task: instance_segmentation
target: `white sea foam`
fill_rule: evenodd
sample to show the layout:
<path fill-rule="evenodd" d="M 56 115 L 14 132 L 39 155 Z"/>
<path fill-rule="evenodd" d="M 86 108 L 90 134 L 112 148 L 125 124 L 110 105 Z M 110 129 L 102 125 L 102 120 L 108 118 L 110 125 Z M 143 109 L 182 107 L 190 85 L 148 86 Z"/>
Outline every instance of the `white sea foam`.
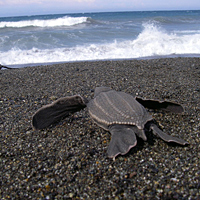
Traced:
<path fill-rule="evenodd" d="M 65 16 L 65 17 L 54 19 L 42 20 L 36 19 L 38 20 L 33 20 L 15 21 L 4 21 L 0 22 L 0 28 L 10 27 L 15 28 L 19 28 L 32 26 L 39 27 L 47 27 L 64 26 L 71 26 L 82 23 L 86 22 L 88 18 L 86 17 L 71 17 Z"/>
<path fill-rule="evenodd" d="M 1 64 L 9 65 L 14 64 L 39 63 L 55 62 L 72 61 L 88 60 L 111 59 L 117 59 L 138 58 L 142 57 L 155 56 L 177 54 L 200 54 L 200 33 L 192 34 L 184 34 L 168 33 L 156 26 L 152 24 L 144 24 L 144 30 L 139 34 L 137 38 L 133 40 L 117 41 L 116 40 L 110 43 L 85 45 L 68 48 L 62 48 L 48 49 L 42 50 L 37 48 L 33 48 L 29 50 L 22 50 L 14 48 L 6 52 L 0 52 L 0 58 Z"/>

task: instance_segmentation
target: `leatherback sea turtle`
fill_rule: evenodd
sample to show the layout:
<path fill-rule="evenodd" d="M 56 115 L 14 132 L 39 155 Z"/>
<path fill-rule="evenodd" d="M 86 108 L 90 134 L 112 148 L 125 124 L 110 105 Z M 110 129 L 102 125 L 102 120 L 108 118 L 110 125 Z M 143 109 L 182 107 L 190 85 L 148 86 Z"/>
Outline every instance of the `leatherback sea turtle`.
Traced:
<path fill-rule="evenodd" d="M 85 98 L 78 95 L 67 97 L 61 98 L 51 104 L 44 106 L 37 111 L 33 117 L 33 127 L 37 129 L 42 129 L 66 117 L 70 114 L 80 110 L 87 106 L 90 116 L 94 121 L 98 125 L 104 129 L 110 132 L 112 136 L 107 152 L 108 156 L 114 159 L 119 154 L 125 154 L 133 147 L 137 144 L 136 135 L 146 141 L 147 139 L 145 132 L 151 131 L 162 139 L 167 142 L 174 142 L 182 145 L 189 144 L 182 139 L 168 135 L 159 129 L 152 117 L 147 111 L 144 106 L 151 109 L 158 109 L 172 112 L 179 113 L 183 112 L 183 108 L 181 105 L 174 103 L 165 101 L 161 102 L 156 100 L 144 100 L 138 97 L 135 98 L 127 93 L 115 91 L 107 87 L 97 87 L 94 94 L 94 98 L 89 101 Z"/>

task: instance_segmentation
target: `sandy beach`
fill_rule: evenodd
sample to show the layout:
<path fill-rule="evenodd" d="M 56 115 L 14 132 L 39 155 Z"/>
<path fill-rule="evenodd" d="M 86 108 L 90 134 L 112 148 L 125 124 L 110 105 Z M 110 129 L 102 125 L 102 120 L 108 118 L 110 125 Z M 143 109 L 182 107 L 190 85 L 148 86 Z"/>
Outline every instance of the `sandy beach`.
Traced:
<path fill-rule="evenodd" d="M 0 199 L 125 199 L 200 199 L 200 62 L 200 58 L 160 58 L 160 59 L 78 62 L 15 69 L 0 70 L 0 182 Z M 164 132 L 183 139 L 190 143 L 186 146 L 166 143 L 151 133 L 147 136 L 147 143 L 138 138 L 138 143 L 126 156 L 118 156 L 115 161 L 106 157 L 106 153 L 110 138 L 110 133 L 97 126 L 90 118 L 86 109 L 76 113 L 55 125 L 40 131 L 33 130 L 31 122 L 33 114 L 41 107 L 61 97 L 79 94 L 89 99 L 93 97 L 94 89 L 98 86 L 107 86 L 119 91 L 123 91 L 135 96 L 153 99 L 166 100 L 180 103 L 184 108 L 184 113 L 179 114 L 150 111 Z"/>

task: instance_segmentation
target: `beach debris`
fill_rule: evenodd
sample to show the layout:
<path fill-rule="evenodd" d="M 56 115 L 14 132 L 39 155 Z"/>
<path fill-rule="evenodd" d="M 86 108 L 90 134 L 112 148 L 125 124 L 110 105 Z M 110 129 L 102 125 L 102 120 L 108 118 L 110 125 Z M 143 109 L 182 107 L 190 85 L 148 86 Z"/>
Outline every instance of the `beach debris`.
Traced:
<path fill-rule="evenodd" d="M 138 97 L 134 97 L 124 92 L 119 92 L 107 87 L 96 87 L 93 99 L 89 100 L 79 95 L 77 95 L 61 98 L 51 104 L 42 107 L 34 114 L 32 122 L 34 129 L 43 129 L 52 124 L 57 122 L 75 112 L 87 107 L 89 112 L 90 116 L 97 125 L 110 132 L 112 136 L 107 151 L 108 157 L 115 159 L 116 156 L 120 154 L 123 155 L 129 152 L 132 147 L 136 146 L 137 142 L 136 135 L 145 141 L 147 140 L 146 133 L 152 131 L 154 135 L 156 135 L 166 142 L 174 142 L 184 146 L 189 143 L 177 137 L 173 137 L 165 133 L 157 126 L 155 121 L 145 108 L 154 109 L 177 113 L 180 113 L 184 111 L 183 107 L 179 104 L 166 101 L 159 101 L 150 99 L 146 100 Z"/>
<path fill-rule="evenodd" d="M 13 68 L 5 66 L 0 64 L 0 70 L 4 68 L 7 69 L 13 69 Z"/>

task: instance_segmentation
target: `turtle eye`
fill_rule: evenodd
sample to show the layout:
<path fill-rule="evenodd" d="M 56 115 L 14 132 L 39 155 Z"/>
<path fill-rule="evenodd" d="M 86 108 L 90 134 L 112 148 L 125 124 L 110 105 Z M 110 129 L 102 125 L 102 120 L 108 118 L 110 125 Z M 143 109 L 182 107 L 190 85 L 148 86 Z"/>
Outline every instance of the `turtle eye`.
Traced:
<path fill-rule="evenodd" d="M 65 102 L 65 100 L 60 100 L 56 103 L 59 105 L 66 103 Z"/>
<path fill-rule="evenodd" d="M 79 102 L 80 101 L 80 97 L 79 96 L 75 96 L 75 101 Z"/>
<path fill-rule="evenodd" d="M 78 100 L 79 100 L 79 96 L 76 96 L 75 99 Z"/>

